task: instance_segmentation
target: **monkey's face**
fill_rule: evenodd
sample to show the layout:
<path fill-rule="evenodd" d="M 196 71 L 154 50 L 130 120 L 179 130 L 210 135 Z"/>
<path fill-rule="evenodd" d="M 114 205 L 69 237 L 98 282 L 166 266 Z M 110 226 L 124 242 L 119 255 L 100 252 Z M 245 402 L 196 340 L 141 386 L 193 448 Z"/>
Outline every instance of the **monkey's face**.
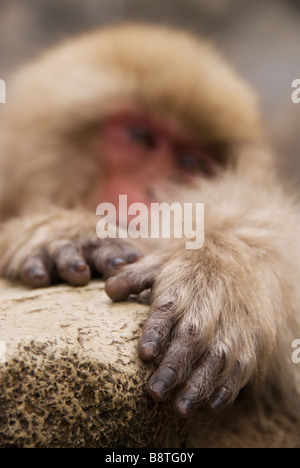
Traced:
<path fill-rule="evenodd" d="M 94 150 L 99 156 L 105 175 L 104 183 L 93 192 L 88 203 L 94 207 L 96 203 L 107 202 L 114 204 L 118 209 L 119 195 L 127 195 L 129 205 L 136 202 L 143 203 L 148 207 L 150 203 L 161 201 L 154 187 L 159 187 L 160 191 L 167 190 L 170 183 L 179 183 L 192 186 L 196 177 L 213 177 L 217 170 L 218 164 L 208 149 L 201 145 L 192 135 L 173 119 L 164 118 L 141 111 L 122 112 L 106 119 L 101 127 L 99 139 Z"/>
<path fill-rule="evenodd" d="M 120 195 L 127 195 L 129 205 L 136 202 L 143 203 L 147 206 L 153 202 L 178 201 L 173 193 L 209 177 L 214 184 L 219 171 L 236 169 L 238 163 L 247 174 L 261 164 L 261 155 L 254 151 L 243 151 L 248 146 L 259 146 L 261 138 L 260 117 L 254 95 L 210 46 L 187 35 L 166 29 L 131 25 L 95 32 L 61 46 L 26 67 L 17 78 L 5 122 L 5 131 L 1 128 L 4 141 L 0 151 L 5 162 L 5 183 L 11 193 L 6 195 L 3 211 L 8 211 L 9 215 L 20 212 L 34 201 L 38 192 L 40 199 L 69 208 L 84 206 L 94 212 L 100 203 L 112 203 L 118 209 Z"/>

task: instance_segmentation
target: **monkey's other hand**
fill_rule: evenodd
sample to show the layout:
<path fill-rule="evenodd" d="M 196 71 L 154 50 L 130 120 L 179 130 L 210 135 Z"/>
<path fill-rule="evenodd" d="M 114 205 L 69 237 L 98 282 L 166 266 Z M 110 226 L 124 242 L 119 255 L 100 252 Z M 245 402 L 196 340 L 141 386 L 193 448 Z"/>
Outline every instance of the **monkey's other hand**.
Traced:
<path fill-rule="evenodd" d="M 142 255 L 128 243 L 111 240 L 102 240 L 98 239 L 92 240 L 82 243 L 75 239 L 71 240 L 66 240 L 55 241 L 35 249 L 32 253 L 28 255 L 23 264 L 20 271 L 20 279 L 26 284 L 33 287 L 46 287 L 54 283 L 63 281 L 74 286 L 83 286 L 89 283 L 92 277 L 100 277 L 108 278 L 118 273 L 121 267 L 134 262 Z"/>
<path fill-rule="evenodd" d="M 274 333 L 274 325 L 267 319 L 258 316 L 265 305 L 269 305 L 260 294 L 260 287 L 248 276 L 249 270 L 228 258 L 222 266 L 223 257 L 202 250 L 197 252 L 180 250 L 168 256 L 152 256 L 146 257 L 117 276 L 108 280 L 106 284 L 106 292 L 113 301 L 123 301 L 131 294 L 137 294 L 147 288 L 152 288 L 151 313 L 144 327 L 138 346 L 139 356 L 146 361 L 151 361 L 163 354 L 163 358 L 158 369 L 148 382 L 148 392 L 155 401 L 163 401 L 173 392 L 173 410 L 182 417 L 187 417 L 201 404 L 208 402 L 212 409 L 223 409 L 234 401 L 242 388 L 251 380 L 257 369 L 257 361 L 261 355 L 267 355 L 267 345 L 271 340 L 268 334 Z"/>
<path fill-rule="evenodd" d="M 16 219 L 4 226 L 3 234 L 6 238 L 2 248 L 0 236 L 0 271 L 3 276 L 12 279 L 19 279 L 27 285 L 34 287 L 45 287 L 63 281 L 75 286 L 84 286 L 94 277 L 102 277 L 106 279 L 118 273 L 121 267 L 133 263 L 141 257 L 141 253 L 127 241 L 116 239 L 99 239 L 96 234 L 96 227 L 95 218 L 81 213 L 62 211 L 64 212 L 52 213 L 50 217 L 38 216 L 27 219 Z"/>

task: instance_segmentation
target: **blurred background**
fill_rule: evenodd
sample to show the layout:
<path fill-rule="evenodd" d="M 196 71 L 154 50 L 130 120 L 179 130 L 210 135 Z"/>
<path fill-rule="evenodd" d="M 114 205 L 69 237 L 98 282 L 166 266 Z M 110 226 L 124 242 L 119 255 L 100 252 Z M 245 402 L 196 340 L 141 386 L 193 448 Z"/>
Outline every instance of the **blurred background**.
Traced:
<path fill-rule="evenodd" d="M 300 182 L 300 105 L 293 104 L 291 100 L 292 89 L 291 84 L 293 80 L 300 77 L 300 0 L 99 0 L 0 0 L 0 77 L 9 83 L 9 77 L 21 64 L 35 55 L 45 48 L 56 43 L 60 40 L 88 29 L 125 20 L 141 20 L 153 23 L 160 23 L 179 26 L 212 40 L 223 52 L 240 72 L 258 90 L 271 142 L 282 160 L 284 173 Z"/>

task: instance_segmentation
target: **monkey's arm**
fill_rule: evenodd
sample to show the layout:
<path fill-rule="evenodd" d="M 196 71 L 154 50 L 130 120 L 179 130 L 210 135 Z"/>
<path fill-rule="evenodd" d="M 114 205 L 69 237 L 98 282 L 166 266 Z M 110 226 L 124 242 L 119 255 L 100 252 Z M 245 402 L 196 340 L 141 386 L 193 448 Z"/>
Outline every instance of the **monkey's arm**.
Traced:
<path fill-rule="evenodd" d="M 0 275 L 13 279 L 21 279 L 25 284 L 35 287 L 45 287 L 62 280 L 74 286 L 79 286 L 87 284 L 93 276 L 103 276 L 107 278 L 117 272 L 119 267 L 135 261 L 141 255 L 131 244 L 113 239 L 102 240 L 97 238 L 96 231 L 97 219 L 94 215 L 81 210 L 66 210 L 49 206 L 42 212 L 36 212 L 3 222 L 0 228 Z"/>
<path fill-rule="evenodd" d="M 270 367 L 278 365 L 284 345 L 289 350 L 290 343 L 281 344 L 283 336 L 288 340 L 288 328 L 294 313 L 292 304 L 297 304 L 295 297 L 299 282 L 299 248 L 296 234 L 299 229 L 298 214 L 278 188 L 271 191 L 244 186 L 227 188 L 227 198 L 222 196 L 222 187 L 217 188 L 207 204 L 206 233 L 204 247 L 197 251 L 185 250 L 185 242 L 180 242 L 170 251 L 161 256 L 147 257 L 106 283 L 106 291 L 113 300 L 123 300 L 131 294 L 141 292 L 147 283 L 152 285 L 152 301 L 150 317 L 145 325 L 138 347 L 141 358 L 149 362 L 164 352 L 164 357 L 159 368 L 149 381 L 148 388 L 150 394 L 155 400 L 162 401 L 176 388 L 181 385 L 174 399 L 175 412 L 183 416 L 190 414 L 200 402 L 209 401 L 212 408 L 223 407 L 233 402 L 240 390 L 254 377 L 259 377 L 263 380 L 270 372 Z"/>

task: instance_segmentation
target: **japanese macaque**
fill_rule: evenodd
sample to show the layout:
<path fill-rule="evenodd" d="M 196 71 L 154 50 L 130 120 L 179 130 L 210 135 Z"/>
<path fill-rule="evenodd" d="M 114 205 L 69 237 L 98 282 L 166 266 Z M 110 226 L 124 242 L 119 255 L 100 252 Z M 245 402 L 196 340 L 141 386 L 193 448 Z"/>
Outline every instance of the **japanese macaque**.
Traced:
<path fill-rule="evenodd" d="M 300 445 L 299 418 L 300 401 L 298 384 L 300 368 L 291 361 L 293 340 L 300 338 L 300 276 L 299 215 L 295 195 L 282 186 L 276 173 L 274 159 L 264 136 L 263 125 L 255 95 L 208 43 L 169 28 L 140 25 L 124 25 L 90 33 L 59 46 L 23 69 L 9 88 L 6 106 L 1 106 L 0 175 L 0 209 L 2 221 L 0 235 L 0 274 L 11 279 L 20 279 L 29 286 L 45 287 L 63 280 L 74 286 L 86 285 L 92 277 L 105 277 L 107 295 L 115 302 L 151 288 L 151 310 L 138 343 L 139 356 L 146 361 L 159 360 L 158 368 L 148 383 L 148 393 L 155 401 L 172 400 L 174 411 L 194 424 L 185 445 L 193 447 L 293 447 Z M 157 240 L 132 242 L 120 239 L 99 239 L 96 234 L 96 208 L 99 203 L 109 202 L 118 207 L 119 195 L 127 195 L 128 203 L 185 202 L 205 204 L 205 239 L 202 249 L 188 250 L 184 239 L 173 239 L 166 243 Z"/>

